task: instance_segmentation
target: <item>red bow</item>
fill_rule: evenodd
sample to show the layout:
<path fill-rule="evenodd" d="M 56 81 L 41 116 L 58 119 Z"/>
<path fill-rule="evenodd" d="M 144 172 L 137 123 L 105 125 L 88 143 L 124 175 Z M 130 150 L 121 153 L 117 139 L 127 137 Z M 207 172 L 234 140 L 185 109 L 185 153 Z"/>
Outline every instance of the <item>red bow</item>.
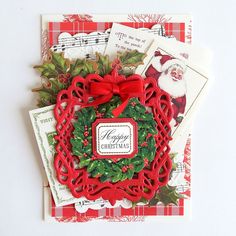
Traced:
<path fill-rule="evenodd" d="M 112 112 L 115 117 L 119 116 L 123 111 L 128 104 L 130 98 L 133 97 L 139 97 L 143 96 L 144 88 L 144 82 L 142 78 L 138 75 L 134 75 L 129 78 L 122 81 L 118 82 L 117 83 L 115 78 L 113 78 L 113 81 L 104 81 L 96 82 L 92 81 L 88 84 L 89 96 L 90 94 L 93 98 L 94 96 L 94 101 L 86 105 L 92 106 L 96 106 L 110 101 L 113 96 L 113 95 L 117 95 L 121 96 L 122 104 L 113 110 Z"/>

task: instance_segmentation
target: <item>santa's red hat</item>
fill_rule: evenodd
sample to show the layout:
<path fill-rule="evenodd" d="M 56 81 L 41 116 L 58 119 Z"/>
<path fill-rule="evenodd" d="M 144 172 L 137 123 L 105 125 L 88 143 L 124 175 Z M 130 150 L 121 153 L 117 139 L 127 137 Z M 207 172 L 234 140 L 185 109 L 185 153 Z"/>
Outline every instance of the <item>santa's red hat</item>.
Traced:
<path fill-rule="evenodd" d="M 182 60 L 175 58 L 174 58 L 169 55 L 163 55 L 159 52 L 161 51 L 157 51 L 156 53 L 155 51 L 155 56 L 152 61 L 152 65 L 159 71 L 161 72 L 165 71 L 171 66 L 176 64 L 182 67 L 183 71 L 187 70 L 186 69 L 186 65 Z"/>

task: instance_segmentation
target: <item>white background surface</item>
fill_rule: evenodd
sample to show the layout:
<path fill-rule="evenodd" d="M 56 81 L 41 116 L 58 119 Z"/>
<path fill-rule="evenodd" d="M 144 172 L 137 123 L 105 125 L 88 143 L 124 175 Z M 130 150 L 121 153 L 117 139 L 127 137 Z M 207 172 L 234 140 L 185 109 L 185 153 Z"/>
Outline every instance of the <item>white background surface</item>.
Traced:
<path fill-rule="evenodd" d="M 0 149 L 1 181 L 0 208 L 0 236 L 29 235 L 87 235 L 210 235 L 235 235 L 236 213 L 236 191 L 235 180 L 236 160 L 235 147 L 236 83 L 235 60 L 236 26 L 235 1 L 231 0 L 220 1 L 202 0 L 193 1 L 189 0 L 165 0 L 161 1 L 123 0 L 116 1 L 108 0 L 80 0 L 42 0 L 36 1 L 28 0 L 1 0 L 0 15 L 0 48 L 1 52 L 0 63 L 1 72 L 0 77 L 1 84 L 0 99 L 1 104 L 0 119 Z M 31 93 L 30 89 L 35 86 L 38 76 L 33 70 L 31 66 L 40 62 L 40 13 L 71 13 L 73 12 L 91 13 L 191 13 L 194 18 L 194 43 L 211 48 L 214 52 L 213 70 L 215 77 L 215 81 L 210 90 L 196 117 L 193 134 L 192 156 L 193 160 L 193 198 L 192 221 L 169 221 L 161 222 L 157 221 L 142 223 L 107 223 L 103 222 L 79 224 L 47 224 L 42 221 L 42 190 L 41 185 L 43 172 L 38 150 L 32 130 L 28 114 L 28 110 L 35 108 L 35 96 Z"/>

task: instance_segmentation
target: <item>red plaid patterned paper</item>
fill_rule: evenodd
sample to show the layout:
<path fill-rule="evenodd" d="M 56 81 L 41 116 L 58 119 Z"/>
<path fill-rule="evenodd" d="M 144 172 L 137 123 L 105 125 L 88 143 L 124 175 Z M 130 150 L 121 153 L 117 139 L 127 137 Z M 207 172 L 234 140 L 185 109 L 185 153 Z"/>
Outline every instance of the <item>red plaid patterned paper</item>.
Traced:
<path fill-rule="evenodd" d="M 121 208 L 121 207 L 112 209 L 106 208 L 98 210 L 94 210 L 90 209 L 85 213 L 80 213 L 76 211 L 74 205 L 69 205 L 61 207 L 56 207 L 53 201 L 53 199 L 51 196 L 51 216 L 56 220 L 60 222 L 83 222 L 88 221 L 94 219 L 106 219 L 110 221 L 143 221 L 146 216 L 181 216 L 185 215 L 185 199 L 181 199 L 177 206 L 173 205 L 165 206 L 161 205 L 151 206 L 153 207 L 145 206 L 136 206 L 135 208 L 127 209 Z M 96 31 L 104 31 L 112 26 L 112 22 L 49 22 L 48 33 L 48 38 L 50 47 L 58 43 L 58 35 L 64 32 L 67 32 L 73 35 L 79 32 L 82 33 L 90 33 Z M 165 30 L 165 34 L 169 36 L 172 35 L 176 37 L 176 39 L 182 42 L 185 42 L 185 23 L 164 23 Z M 190 197 L 190 155 L 190 151 L 191 144 L 189 138 L 185 148 L 184 158 L 185 170 L 185 178 L 189 186 L 189 188 L 185 191 L 183 193 Z M 122 24 L 130 27 L 139 28 L 150 28 L 157 23 L 153 22 L 124 22 L 120 24 Z"/>
<path fill-rule="evenodd" d="M 61 33 L 66 32 L 71 33 L 69 34 L 73 35 L 79 32 L 82 33 L 90 33 L 95 31 L 99 31 L 103 32 L 108 29 L 112 27 L 112 23 L 110 22 L 49 22 L 48 33 L 49 41 L 49 45 L 50 47 L 58 43 L 58 37 Z M 176 39 L 182 42 L 185 42 L 185 23 L 164 23 L 163 25 L 165 29 L 165 33 L 168 37 L 169 36 L 173 35 Z M 137 28 L 150 28 L 157 23 L 153 22 L 151 23 L 149 22 L 122 22 L 124 23 L 119 23 L 130 27 Z"/>
<path fill-rule="evenodd" d="M 99 210 L 95 210 L 89 209 L 84 213 L 80 213 L 76 211 L 73 204 L 61 207 L 56 207 L 52 198 L 51 216 L 58 220 L 62 221 L 63 218 L 66 222 L 68 219 L 72 219 L 75 221 L 79 222 L 91 220 L 96 218 L 101 219 L 111 219 L 115 218 L 117 219 L 123 217 L 132 217 L 136 216 L 140 218 L 147 216 L 184 216 L 184 199 L 180 199 L 178 206 L 172 205 L 167 206 L 159 205 L 148 207 L 150 206 L 137 206 L 133 208 L 127 209 L 119 207 L 117 208 L 104 208 Z"/>

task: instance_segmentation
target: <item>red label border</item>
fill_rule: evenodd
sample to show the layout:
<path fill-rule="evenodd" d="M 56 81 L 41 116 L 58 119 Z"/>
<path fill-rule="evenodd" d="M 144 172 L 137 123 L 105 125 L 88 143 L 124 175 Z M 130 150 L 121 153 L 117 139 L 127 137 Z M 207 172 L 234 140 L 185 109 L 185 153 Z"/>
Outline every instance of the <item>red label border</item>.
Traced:
<path fill-rule="evenodd" d="M 93 145 L 92 143 L 93 152 L 94 156 L 98 159 L 114 159 L 127 158 L 131 158 L 135 156 L 138 152 L 138 126 L 136 122 L 131 118 L 103 118 L 101 119 L 97 119 L 92 125 L 92 139 Z M 96 128 L 98 124 L 105 123 L 127 123 L 127 122 L 131 124 L 133 126 L 134 144 L 134 149 L 132 153 L 131 154 L 123 155 L 101 155 L 97 152 L 96 145 Z"/>

